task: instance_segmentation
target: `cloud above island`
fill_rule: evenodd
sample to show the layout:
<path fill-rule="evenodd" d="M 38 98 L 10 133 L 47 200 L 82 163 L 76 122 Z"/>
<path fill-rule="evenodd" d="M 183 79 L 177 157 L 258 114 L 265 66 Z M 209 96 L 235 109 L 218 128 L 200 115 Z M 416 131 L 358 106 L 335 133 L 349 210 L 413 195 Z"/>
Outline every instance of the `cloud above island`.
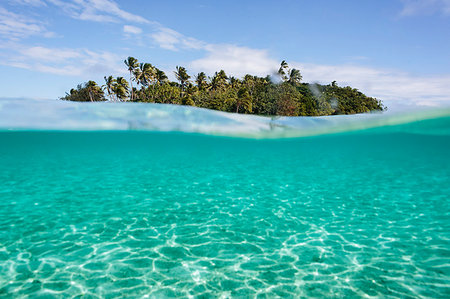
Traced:
<path fill-rule="evenodd" d="M 403 8 L 400 13 L 400 16 L 407 17 L 411 16 L 422 15 L 441 14 L 446 16 L 450 16 L 450 0 L 402 0 L 403 4 Z"/>
<path fill-rule="evenodd" d="M 120 8 L 116 2 L 109 0 L 59 0 L 48 0 L 46 1 L 61 8 L 71 17 L 79 20 L 101 22 L 115 22 L 126 21 L 140 23 L 151 23 L 145 17 L 130 13 Z"/>
<path fill-rule="evenodd" d="M 202 70 L 210 74 L 223 69 L 229 74 L 239 77 L 250 74 L 261 76 L 265 76 L 269 74 L 273 74 L 278 68 L 278 60 L 271 57 L 268 51 L 263 49 L 254 49 L 246 47 L 226 44 L 220 45 L 211 44 L 206 46 L 205 49 L 207 53 L 204 57 L 190 62 L 189 67 L 200 72 Z"/>
<path fill-rule="evenodd" d="M 123 28 L 124 33 L 128 34 L 132 34 L 137 35 L 142 33 L 143 32 L 141 28 L 135 26 L 129 25 L 124 25 Z"/>
<path fill-rule="evenodd" d="M 324 65 L 293 62 L 292 66 L 301 69 L 305 81 L 323 83 L 327 84 L 336 80 L 340 86 L 344 86 L 349 85 L 359 89 L 365 93 L 383 100 L 396 101 L 413 101 L 418 104 L 434 106 L 450 100 L 450 75 L 442 76 L 418 76 L 399 70 L 368 67 L 352 65 Z"/>
<path fill-rule="evenodd" d="M 292 61 L 288 61 L 290 67 L 299 69 L 302 73 L 304 82 L 315 82 L 329 85 L 333 81 L 337 81 L 340 86 L 352 86 L 371 96 L 384 100 L 402 102 L 413 101 L 417 104 L 433 106 L 450 101 L 450 75 L 436 76 L 415 75 L 399 70 L 378 68 L 346 64 L 338 65 L 317 64 Z M 225 70 L 227 74 L 239 77 L 249 74 L 264 76 L 273 74 L 278 70 L 280 61 L 271 56 L 267 50 L 254 49 L 230 45 L 208 45 L 206 57 L 190 62 L 189 68 L 196 71 L 205 71 L 210 74 L 221 69 Z"/>
<path fill-rule="evenodd" d="M 48 31 L 44 23 L 33 18 L 14 13 L 0 6 L 0 39 L 2 38 L 8 40 L 18 40 L 32 36 L 53 37 L 56 35 L 52 32 Z"/>
<path fill-rule="evenodd" d="M 14 54 L 10 54 L 7 59 L 2 59 L 2 64 L 18 68 L 56 75 L 69 76 L 84 76 L 85 74 L 100 75 L 111 73 L 125 74 L 126 73 L 121 64 L 121 57 L 115 54 L 105 51 L 101 52 L 97 52 L 86 49 L 58 48 L 41 47 L 39 46 L 29 48 L 25 46 L 16 44 L 8 44 L 9 50 L 14 49 Z M 0 53 L 0 58 L 4 58 Z"/>
<path fill-rule="evenodd" d="M 35 6 L 36 7 L 43 6 L 47 6 L 47 5 L 44 0 L 10 0 L 8 1 L 14 4 L 23 5 Z"/>

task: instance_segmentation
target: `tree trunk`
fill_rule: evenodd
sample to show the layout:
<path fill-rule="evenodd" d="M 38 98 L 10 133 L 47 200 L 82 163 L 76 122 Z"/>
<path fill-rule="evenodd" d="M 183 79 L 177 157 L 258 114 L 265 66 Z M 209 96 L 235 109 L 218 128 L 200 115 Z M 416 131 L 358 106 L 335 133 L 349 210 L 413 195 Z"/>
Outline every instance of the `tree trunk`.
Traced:
<path fill-rule="evenodd" d="M 132 81 L 132 72 L 130 69 L 130 78 L 131 94 L 130 101 L 133 101 L 134 96 L 132 95 L 134 95 Z"/>

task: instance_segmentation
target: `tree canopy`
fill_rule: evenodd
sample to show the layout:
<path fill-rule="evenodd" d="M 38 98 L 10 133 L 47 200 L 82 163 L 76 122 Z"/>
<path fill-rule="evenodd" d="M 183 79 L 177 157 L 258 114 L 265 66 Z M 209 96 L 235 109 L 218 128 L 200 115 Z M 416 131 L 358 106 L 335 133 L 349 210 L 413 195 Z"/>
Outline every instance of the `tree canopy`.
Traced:
<path fill-rule="evenodd" d="M 386 109 L 380 100 L 365 95 L 357 89 L 347 86 L 342 88 L 334 81 L 327 85 L 303 83 L 300 70 L 290 67 L 286 61 L 282 60 L 276 79 L 270 76 L 262 77 L 247 75 L 240 79 L 226 74 L 224 70 L 220 70 L 209 78 L 203 71 L 191 77 L 183 66 L 177 66 L 174 72 L 177 82 L 169 81 L 165 73 L 161 70 L 149 63 L 140 63 L 134 57 L 128 57 L 124 62 L 130 74 L 130 84 L 122 77 L 104 76 L 105 83 L 101 88 L 93 80 L 79 85 L 60 99 L 72 101 L 106 101 L 105 92 L 110 101 L 125 101 L 159 103 L 164 103 L 194 106 L 230 112 L 264 115 L 301 116 L 312 116 L 361 113 Z M 133 87 L 132 81 L 136 82 L 137 87 Z"/>
<path fill-rule="evenodd" d="M 70 90 L 65 96 L 61 98 L 62 100 L 77 101 L 86 102 L 103 101 L 107 100 L 104 95 L 103 89 L 94 81 L 89 81 L 82 84 L 77 85 L 77 87 Z M 111 88 L 107 93 L 112 92 Z M 112 79 L 109 83 L 112 84 Z M 107 79 L 105 76 L 105 80 Z"/>

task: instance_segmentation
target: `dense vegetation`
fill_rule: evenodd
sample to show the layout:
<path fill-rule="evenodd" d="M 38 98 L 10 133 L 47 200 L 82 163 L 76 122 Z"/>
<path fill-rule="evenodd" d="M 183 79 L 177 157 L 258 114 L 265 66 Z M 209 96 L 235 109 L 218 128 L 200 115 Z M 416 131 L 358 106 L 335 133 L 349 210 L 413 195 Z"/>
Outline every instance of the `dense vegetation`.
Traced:
<path fill-rule="evenodd" d="M 285 60 L 281 63 L 277 76 L 278 83 L 274 83 L 270 76 L 262 77 L 247 75 L 241 79 L 229 76 L 222 70 L 209 77 L 202 71 L 193 78 L 189 75 L 184 67 L 176 67 L 175 75 L 178 82 L 170 82 L 165 73 L 149 63 L 139 63 L 134 57 L 129 57 L 125 62 L 130 74 L 130 85 L 124 77 L 105 77 L 105 85 L 99 86 L 95 81 L 89 81 L 72 90 L 60 99 L 72 101 L 107 101 L 106 95 L 110 101 L 123 101 L 161 103 L 188 105 L 224 111 L 240 113 L 249 113 L 263 115 L 308 116 L 340 114 L 353 114 L 385 109 L 381 101 L 365 95 L 356 89 L 349 87 L 338 87 L 335 81 L 328 85 L 301 83 L 302 77 L 300 71 L 294 68 L 290 69 Z"/>

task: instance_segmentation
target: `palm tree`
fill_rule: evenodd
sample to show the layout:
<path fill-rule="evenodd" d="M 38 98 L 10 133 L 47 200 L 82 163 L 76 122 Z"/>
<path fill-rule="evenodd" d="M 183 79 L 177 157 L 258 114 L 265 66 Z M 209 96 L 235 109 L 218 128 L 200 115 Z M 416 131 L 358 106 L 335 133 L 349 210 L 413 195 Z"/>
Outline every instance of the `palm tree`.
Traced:
<path fill-rule="evenodd" d="M 156 69 L 156 73 L 155 75 L 157 83 L 160 85 L 164 84 L 164 83 L 168 78 L 165 73 L 161 70 L 157 68 Z"/>
<path fill-rule="evenodd" d="M 140 67 L 138 65 L 133 71 L 133 81 L 135 81 L 137 85 L 137 88 L 139 88 L 139 84 L 142 84 L 143 77 L 143 73 Z M 142 63 L 141 64 L 142 66 Z"/>
<path fill-rule="evenodd" d="M 91 80 L 86 83 L 86 89 L 87 89 L 90 101 L 92 102 L 100 95 L 101 89 L 97 84 L 95 81 L 94 81 Z"/>
<path fill-rule="evenodd" d="M 222 70 L 218 72 L 215 72 L 215 74 L 211 80 L 211 86 L 213 90 L 219 89 L 226 86 L 227 80 L 228 78 L 224 70 Z"/>
<path fill-rule="evenodd" d="M 203 90 L 206 89 L 207 86 L 206 75 L 204 72 L 199 72 L 195 77 L 195 81 L 199 90 Z"/>
<path fill-rule="evenodd" d="M 122 77 L 117 77 L 115 85 L 113 87 L 113 91 L 118 99 L 121 100 L 126 98 L 128 94 L 129 86 L 127 81 Z"/>
<path fill-rule="evenodd" d="M 290 70 L 289 74 L 289 78 L 287 82 L 293 85 L 296 85 L 300 83 L 302 79 L 302 75 L 301 75 L 300 71 L 294 68 Z"/>
<path fill-rule="evenodd" d="M 238 92 L 238 96 L 236 102 L 236 113 L 238 113 L 241 106 L 244 108 L 244 112 L 252 112 L 252 99 L 247 89 L 245 88 L 241 88 Z"/>
<path fill-rule="evenodd" d="M 255 76 L 253 76 L 248 74 L 244 76 L 243 83 L 247 88 L 251 96 L 253 96 L 254 95 L 257 83 L 257 79 L 259 79 Z"/>
<path fill-rule="evenodd" d="M 134 97 L 133 92 L 132 80 L 133 76 L 133 71 L 137 68 L 138 64 L 138 60 L 136 58 L 132 57 L 129 57 L 125 60 L 124 61 L 125 64 L 128 68 L 129 73 L 130 71 L 130 76 L 131 92 L 131 96 L 130 100 L 132 101 Z"/>
<path fill-rule="evenodd" d="M 233 89 L 238 88 L 240 86 L 241 82 L 240 80 L 233 76 L 232 76 L 230 77 L 229 78 L 229 83 Z"/>
<path fill-rule="evenodd" d="M 289 72 L 288 70 L 289 68 L 287 62 L 284 60 L 283 60 L 280 65 L 280 67 L 278 71 L 278 75 L 281 77 L 283 81 L 287 81 L 287 73 Z"/>
<path fill-rule="evenodd" d="M 186 85 L 189 81 L 190 77 L 187 73 L 186 69 L 183 67 L 177 66 L 176 69 L 176 71 L 174 72 L 178 81 L 180 82 L 181 89 L 183 92 Z"/>
<path fill-rule="evenodd" d="M 142 63 L 139 65 L 140 79 L 140 83 L 145 86 L 148 86 L 156 77 L 156 71 L 152 64 L 148 63 Z"/>
<path fill-rule="evenodd" d="M 116 79 L 112 76 L 106 77 L 105 75 L 104 79 L 105 81 L 105 85 L 102 86 L 103 89 L 107 91 L 107 93 L 111 100 L 113 100 L 113 89 L 115 82 L 116 84 Z"/>

